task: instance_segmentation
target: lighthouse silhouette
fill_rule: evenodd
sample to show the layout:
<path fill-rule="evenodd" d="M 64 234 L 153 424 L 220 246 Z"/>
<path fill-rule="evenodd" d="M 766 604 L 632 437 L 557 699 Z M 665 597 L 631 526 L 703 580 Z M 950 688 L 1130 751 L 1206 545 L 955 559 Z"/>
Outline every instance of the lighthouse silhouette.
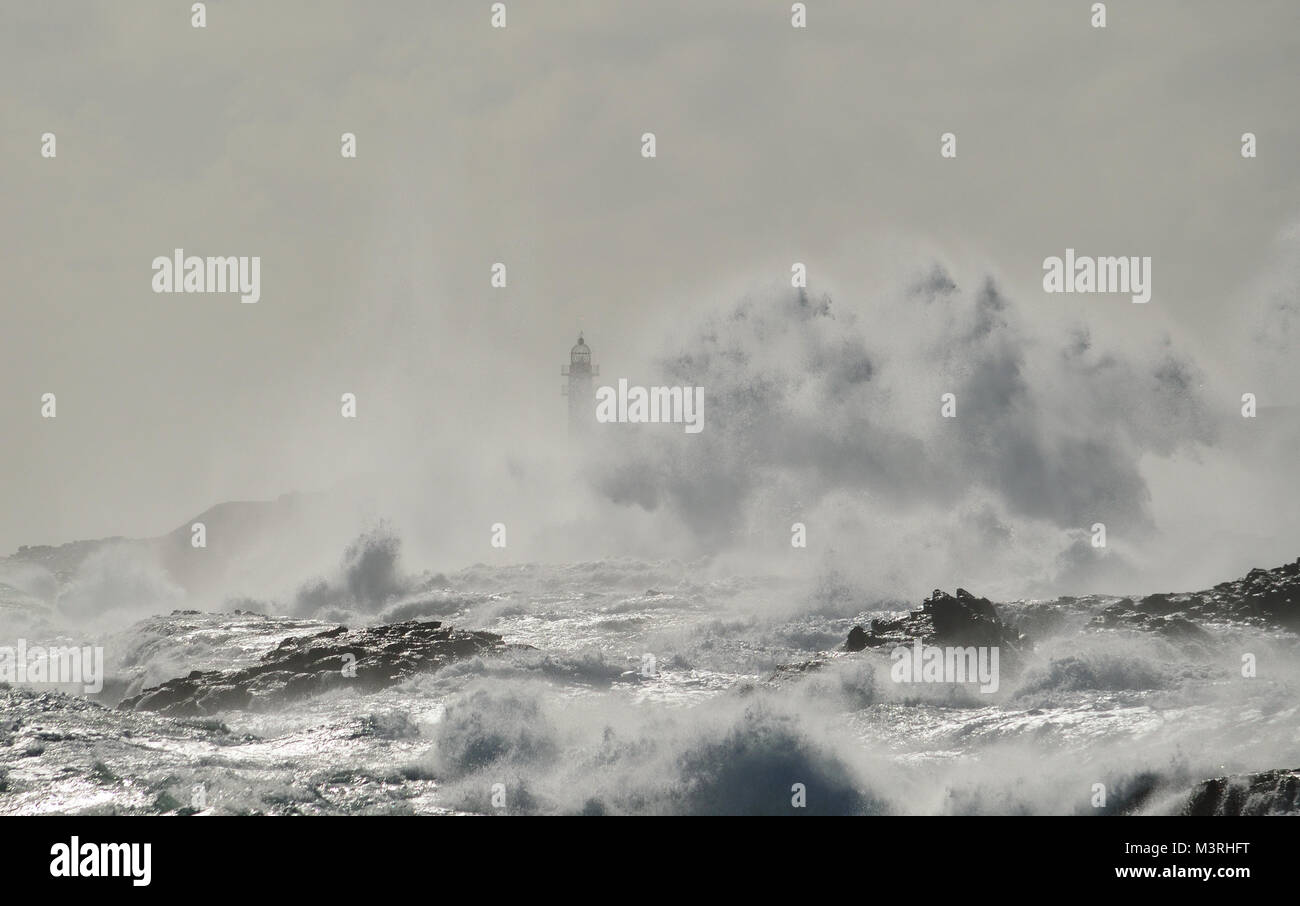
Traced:
<path fill-rule="evenodd" d="M 580 332 L 577 342 L 571 349 L 569 365 L 562 366 L 561 374 L 569 379 L 563 390 L 568 399 L 568 417 L 569 433 L 574 436 L 588 432 L 594 420 L 594 412 L 595 402 L 592 377 L 599 375 L 599 366 L 593 366 L 591 360 L 591 351 Z"/>

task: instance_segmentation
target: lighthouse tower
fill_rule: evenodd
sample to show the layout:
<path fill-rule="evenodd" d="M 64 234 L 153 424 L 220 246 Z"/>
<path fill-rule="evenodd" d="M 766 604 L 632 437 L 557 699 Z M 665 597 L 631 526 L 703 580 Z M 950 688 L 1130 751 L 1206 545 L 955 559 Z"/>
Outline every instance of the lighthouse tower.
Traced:
<path fill-rule="evenodd" d="M 563 391 L 568 398 L 568 417 L 570 435 L 585 433 L 594 421 L 595 401 L 592 377 L 599 375 L 599 366 L 593 366 L 591 362 L 591 352 L 580 332 L 577 342 L 570 351 L 570 363 L 562 368 L 561 374 L 569 379 Z"/>

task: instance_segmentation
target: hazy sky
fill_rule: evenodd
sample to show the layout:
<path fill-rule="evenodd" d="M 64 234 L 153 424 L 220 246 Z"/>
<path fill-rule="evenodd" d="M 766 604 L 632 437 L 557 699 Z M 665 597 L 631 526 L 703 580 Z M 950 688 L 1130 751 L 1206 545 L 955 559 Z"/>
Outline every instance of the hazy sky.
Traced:
<path fill-rule="evenodd" d="M 508 28 L 491 29 L 489 3 L 212 0 L 204 29 L 191 28 L 189 2 L 6 3 L 0 13 L 0 197 L 3 201 L 3 320 L 0 324 L 0 549 L 114 534 L 158 535 L 214 503 L 330 486 L 360 472 L 440 468 L 455 458 L 552 443 L 564 428 L 559 368 L 581 327 L 606 375 L 635 377 L 680 325 L 749 288 L 788 281 L 791 261 L 807 262 L 812 286 L 840 298 L 874 293 L 929 256 L 991 274 L 1022 307 L 1134 340 L 1174 336 L 1209 370 L 1249 367 L 1251 354 L 1223 339 L 1238 334 L 1256 283 L 1278 268 L 1300 207 L 1300 2 L 1109 2 L 1107 29 L 1090 28 L 1090 2 L 809 2 L 807 30 L 791 29 L 789 2 L 508 2 Z M 1072 246 L 1082 254 L 1152 256 L 1154 297 L 1145 307 L 1117 297 L 1046 296 L 1040 288 L 1042 260 Z M 150 261 L 179 247 L 192 254 L 261 256 L 262 301 L 244 306 L 235 295 L 154 295 Z M 357 393 L 360 418 L 339 418 L 340 393 Z M 957 159 L 939 158 L 939 135 L 957 134 Z M 57 393 L 58 419 L 40 418 L 40 395 Z M 340 133 L 357 134 L 358 159 L 340 157 Z M 488 286 L 494 261 L 508 265 L 508 289 Z M 1241 158 L 1240 135 L 1257 133 L 1259 158 Z M 640 157 L 641 133 L 656 133 L 658 158 Z M 57 134 L 57 158 L 41 158 L 43 132 Z"/>

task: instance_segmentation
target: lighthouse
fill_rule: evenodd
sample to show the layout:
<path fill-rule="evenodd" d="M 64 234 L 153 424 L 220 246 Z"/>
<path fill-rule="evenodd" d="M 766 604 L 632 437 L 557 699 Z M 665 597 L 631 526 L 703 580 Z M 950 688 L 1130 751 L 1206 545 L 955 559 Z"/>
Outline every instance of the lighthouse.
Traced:
<path fill-rule="evenodd" d="M 599 366 L 593 366 L 591 360 L 591 352 L 580 332 L 577 342 L 571 349 L 569 365 L 562 366 L 561 374 L 569 379 L 563 390 L 568 399 L 568 415 L 569 431 L 571 435 L 585 433 L 594 421 L 594 411 L 595 401 L 592 378 L 599 374 Z"/>

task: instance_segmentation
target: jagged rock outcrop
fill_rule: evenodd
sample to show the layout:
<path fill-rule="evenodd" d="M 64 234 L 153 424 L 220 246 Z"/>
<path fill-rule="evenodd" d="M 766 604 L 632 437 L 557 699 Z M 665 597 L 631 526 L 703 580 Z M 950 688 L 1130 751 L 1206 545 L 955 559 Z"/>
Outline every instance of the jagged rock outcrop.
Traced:
<path fill-rule="evenodd" d="M 1293 562 L 1268 570 L 1256 568 L 1240 579 L 1220 583 L 1211 589 L 1185 593 L 1156 593 L 1139 599 L 1125 598 L 1106 607 L 1091 620 L 1093 628 L 1129 628 L 1183 634 L 1187 623 L 1198 625 L 1208 621 L 1230 622 L 1277 627 L 1300 631 L 1300 558 Z"/>
<path fill-rule="evenodd" d="M 1273 770 L 1257 773 L 1216 778 L 1199 783 L 1183 810 L 1183 814 L 1193 816 L 1265 816 L 1300 815 L 1300 770 Z"/>
<path fill-rule="evenodd" d="M 927 644 L 1003 648 L 1013 652 L 1028 647 L 1028 640 L 1019 632 L 1002 621 L 993 603 L 985 598 L 979 598 L 960 587 L 953 596 L 936 589 L 920 608 L 899 619 L 891 620 L 873 619 L 867 629 L 856 625 L 850 632 L 844 648 L 849 651 L 859 651 L 868 647 L 904 645 L 918 638 Z"/>
<path fill-rule="evenodd" d="M 906 644 L 919 637 L 927 644 L 1004 647 L 1012 653 L 1029 645 L 1019 627 L 1051 634 L 1071 628 L 1136 630 L 1156 632 L 1179 644 L 1196 646 L 1210 642 L 1214 636 L 1203 627 L 1205 623 L 1225 622 L 1300 631 L 1300 558 L 1293 562 L 1271 569 L 1253 568 L 1246 576 L 1197 592 L 1151 594 L 1141 598 L 1062 597 L 1053 601 L 1022 602 L 1005 605 L 1010 617 L 1004 620 L 991 601 L 959 588 L 954 596 L 936 590 L 920 609 L 895 620 L 873 619 L 868 627 L 856 626 L 850 631 L 843 650 L 858 651 L 875 646 Z"/>
<path fill-rule="evenodd" d="M 204 716 L 227 710 L 264 708 L 338 688 L 372 691 L 389 686 L 413 674 L 433 670 L 453 661 L 518 646 L 506 646 L 498 635 L 489 632 L 456 630 L 437 621 L 411 621 L 351 630 L 343 625 L 311 636 L 287 638 L 252 667 L 223 671 L 195 671 L 155 686 L 120 702 L 118 709 L 155 711 L 172 716 Z"/>

